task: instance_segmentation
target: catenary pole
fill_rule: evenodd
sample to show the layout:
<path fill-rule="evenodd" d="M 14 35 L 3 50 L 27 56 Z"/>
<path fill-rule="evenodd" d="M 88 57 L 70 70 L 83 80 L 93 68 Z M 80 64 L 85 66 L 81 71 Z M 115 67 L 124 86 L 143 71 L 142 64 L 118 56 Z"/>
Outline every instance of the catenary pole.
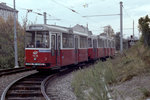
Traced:
<path fill-rule="evenodd" d="M 133 38 L 134 36 L 134 19 L 133 21 Z"/>
<path fill-rule="evenodd" d="M 44 17 L 44 24 L 47 24 L 46 12 L 43 13 Z"/>
<path fill-rule="evenodd" d="M 122 17 L 123 13 L 122 12 L 123 2 L 121 0 L 120 5 L 120 52 L 122 55 L 123 49 L 123 18 Z"/>
<path fill-rule="evenodd" d="M 13 1 L 14 5 L 14 43 L 15 57 L 15 68 L 16 68 L 20 67 L 18 65 L 18 60 L 17 47 L 17 40 L 16 27 L 16 11 L 15 4 L 15 0 Z"/>

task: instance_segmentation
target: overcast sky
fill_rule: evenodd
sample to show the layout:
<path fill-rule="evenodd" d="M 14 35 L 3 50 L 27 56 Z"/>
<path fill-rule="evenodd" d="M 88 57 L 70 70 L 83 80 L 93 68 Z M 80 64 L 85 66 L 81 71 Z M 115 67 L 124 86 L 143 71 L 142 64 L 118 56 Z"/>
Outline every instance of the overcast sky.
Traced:
<path fill-rule="evenodd" d="M 103 27 L 109 25 L 111 25 L 115 32 L 121 31 L 120 30 L 120 17 L 119 15 L 115 16 L 111 16 L 91 17 L 85 18 L 81 16 L 92 15 L 100 15 L 115 14 L 119 14 L 120 12 L 120 6 L 119 4 L 120 0 L 16 0 L 16 7 L 19 12 L 19 20 L 22 24 L 22 21 L 25 17 L 27 11 L 24 9 L 31 9 L 35 12 L 41 13 L 46 12 L 48 13 L 47 19 L 61 19 L 60 21 L 52 20 L 48 20 L 47 23 L 50 24 L 54 24 L 68 27 L 73 26 L 77 24 L 80 24 L 86 26 L 88 22 L 88 26 L 91 31 L 92 29 L 93 34 L 98 34 L 103 32 Z M 150 1 L 148 0 L 122 0 L 123 4 L 123 26 L 124 30 L 123 31 L 124 37 L 128 37 L 129 36 L 133 33 L 131 28 L 133 27 L 133 18 L 135 22 L 135 35 L 139 37 L 138 26 L 138 19 L 148 14 L 150 14 Z M 39 24 L 43 23 L 43 16 L 40 16 L 34 13 L 28 13 L 28 21 L 34 23 Z M 0 0 L 0 2 L 5 2 L 9 6 L 13 7 L 13 0 Z M 72 12 L 70 9 L 74 9 L 77 13 Z"/>

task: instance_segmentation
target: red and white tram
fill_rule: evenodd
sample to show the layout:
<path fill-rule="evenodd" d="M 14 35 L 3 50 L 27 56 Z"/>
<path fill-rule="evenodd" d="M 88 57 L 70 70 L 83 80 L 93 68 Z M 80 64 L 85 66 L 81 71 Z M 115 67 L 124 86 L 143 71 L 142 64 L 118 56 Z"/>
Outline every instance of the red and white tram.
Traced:
<path fill-rule="evenodd" d="M 88 61 L 88 57 L 87 46 L 88 45 L 87 40 L 88 35 L 78 32 L 72 32 L 74 31 L 70 28 L 63 27 L 52 25 L 32 25 L 27 28 L 26 38 L 26 42 L 25 55 L 26 56 L 25 65 L 28 68 L 35 67 L 38 69 L 51 69 L 49 68 L 56 69 L 60 67 L 60 66 L 64 66 L 68 65 L 75 64 L 86 61 Z"/>
<path fill-rule="evenodd" d="M 88 36 L 88 34 L 80 32 L 75 31 L 71 28 L 53 25 L 38 24 L 36 25 L 31 25 L 27 28 L 26 32 L 26 37 L 25 60 L 25 66 L 28 68 L 36 68 L 37 70 L 46 69 L 58 69 L 63 66 L 72 65 L 88 61 L 89 60 L 95 60 L 100 58 L 104 58 L 108 56 L 113 56 L 114 54 L 114 48 L 113 50 L 114 44 L 110 42 L 113 41 L 109 39 L 109 43 L 107 38 L 105 37 L 93 35 Z"/>

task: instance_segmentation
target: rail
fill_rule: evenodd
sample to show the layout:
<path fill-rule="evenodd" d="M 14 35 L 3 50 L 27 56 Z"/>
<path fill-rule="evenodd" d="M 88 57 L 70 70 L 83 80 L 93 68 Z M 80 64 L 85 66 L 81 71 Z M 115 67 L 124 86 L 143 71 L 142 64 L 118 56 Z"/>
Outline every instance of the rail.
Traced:
<path fill-rule="evenodd" d="M 32 70 L 34 69 L 26 69 L 25 67 L 22 67 L 18 68 L 12 68 L 8 69 L 0 70 L 0 76 L 6 75 L 13 74 L 26 71 Z"/>

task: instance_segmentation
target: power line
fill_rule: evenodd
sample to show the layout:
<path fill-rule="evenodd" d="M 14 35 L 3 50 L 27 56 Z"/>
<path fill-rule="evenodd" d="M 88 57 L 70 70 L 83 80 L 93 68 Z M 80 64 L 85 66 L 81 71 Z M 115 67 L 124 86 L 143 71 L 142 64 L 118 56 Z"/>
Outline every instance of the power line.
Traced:
<path fill-rule="evenodd" d="M 32 13 L 36 14 L 40 16 L 44 16 L 43 13 L 38 12 L 32 9 L 25 8 L 17 6 L 18 9 L 23 10 L 28 12 L 26 13 Z M 51 15 L 52 14 L 47 13 L 48 16 L 51 17 L 55 17 L 53 18 L 59 19 L 57 18 L 56 17 Z M 12 6 L 14 5 L 7 3 L 6 2 L 7 5 Z M 3 2 L 1 1 L 0 1 L 1 3 Z M 60 18 L 60 20 L 61 20 L 61 19 Z"/>
<path fill-rule="evenodd" d="M 107 14 L 105 15 L 93 15 L 81 16 L 84 17 L 93 17 L 106 16 L 117 16 L 121 14 Z"/>
<path fill-rule="evenodd" d="M 57 4 L 62 6 L 70 10 L 74 13 L 79 14 L 77 11 L 64 5 L 61 3 L 55 1 L 55 0 L 51 0 Z"/>

